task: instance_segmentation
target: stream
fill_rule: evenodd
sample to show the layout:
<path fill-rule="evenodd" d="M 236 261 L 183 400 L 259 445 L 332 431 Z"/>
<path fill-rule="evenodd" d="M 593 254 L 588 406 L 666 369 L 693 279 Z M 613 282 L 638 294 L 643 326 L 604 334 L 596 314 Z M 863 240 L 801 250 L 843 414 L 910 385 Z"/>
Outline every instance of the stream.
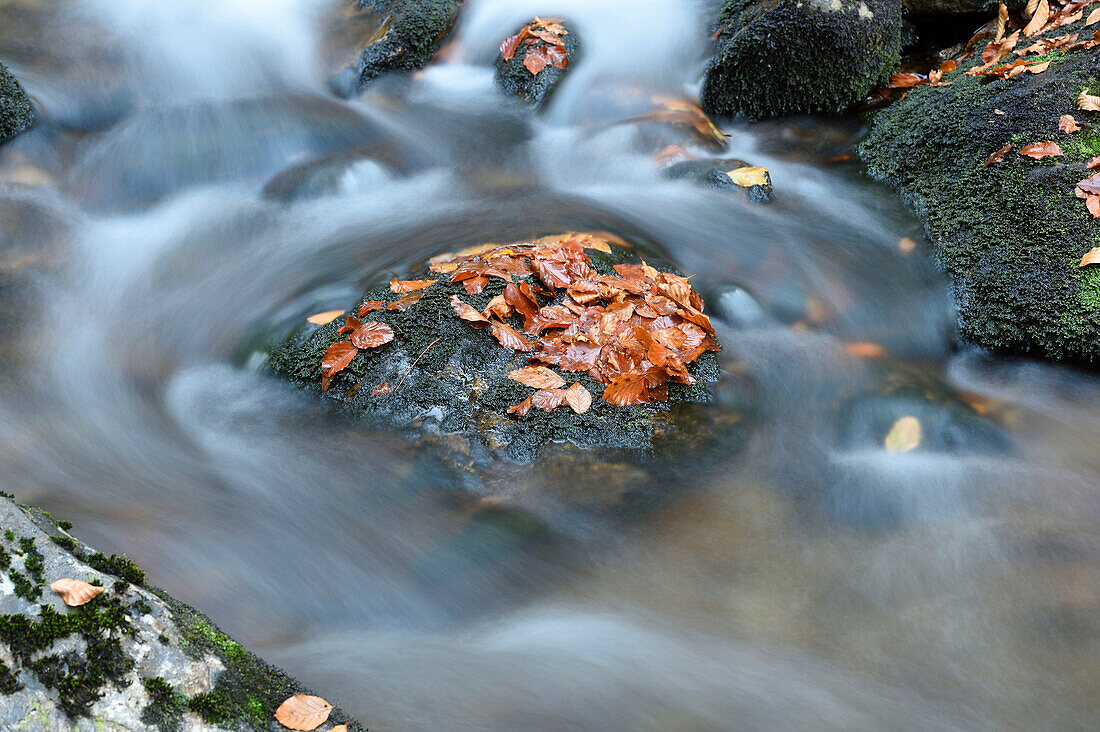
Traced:
<path fill-rule="evenodd" d="M 469 0 L 442 58 L 416 74 L 384 77 L 350 101 L 330 95 L 325 80 L 355 47 L 332 29 L 335 0 L 177 0 L 0 0 L 0 54 L 44 112 L 40 125 L 0 150 L 0 488 L 75 524 L 74 534 L 98 550 L 130 555 L 159 587 L 208 614 L 224 631 L 376 730 L 1091 729 L 1100 713 L 1100 379 L 1072 368 L 995 356 L 955 343 L 949 284 L 931 260 L 917 221 L 893 193 L 866 179 L 851 158 L 859 120 L 720 121 L 732 157 L 769 169 L 776 192 L 771 204 L 665 177 L 603 100 L 613 89 L 636 95 L 694 94 L 715 2 L 675 0 Z M 649 489 L 662 497 L 641 509 L 615 511 L 612 495 L 566 496 L 522 482 L 531 469 L 513 466 L 521 502 L 505 507 L 455 497 L 448 478 L 401 437 L 350 424 L 269 372 L 261 345 L 317 311 L 346 308 L 370 284 L 440 251 L 569 229 L 606 230 L 651 242 L 694 279 L 719 329 L 722 369 L 753 384 L 751 404 L 741 416 L 748 441 Z M 500 41 L 536 13 L 570 18 L 585 51 L 541 114 L 521 110 L 495 89 L 492 64 Z M 903 454 L 883 448 L 891 424 L 907 415 L 922 422 L 921 446 Z M 627 457 L 590 483 L 638 485 L 648 479 Z M 306 190 L 279 173 L 321 159 L 323 190 Z"/>

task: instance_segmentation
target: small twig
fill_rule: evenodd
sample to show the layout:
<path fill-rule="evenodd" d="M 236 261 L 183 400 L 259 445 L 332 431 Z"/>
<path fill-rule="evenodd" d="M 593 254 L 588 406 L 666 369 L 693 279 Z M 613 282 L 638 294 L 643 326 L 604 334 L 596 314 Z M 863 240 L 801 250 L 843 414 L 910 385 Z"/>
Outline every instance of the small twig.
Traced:
<path fill-rule="evenodd" d="M 391 393 L 396 393 L 407 377 L 415 367 L 419 361 L 434 344 L 440 340 L 443 336 L 439 336 L 428 345 L 406 371 L 396 386 Z"/>

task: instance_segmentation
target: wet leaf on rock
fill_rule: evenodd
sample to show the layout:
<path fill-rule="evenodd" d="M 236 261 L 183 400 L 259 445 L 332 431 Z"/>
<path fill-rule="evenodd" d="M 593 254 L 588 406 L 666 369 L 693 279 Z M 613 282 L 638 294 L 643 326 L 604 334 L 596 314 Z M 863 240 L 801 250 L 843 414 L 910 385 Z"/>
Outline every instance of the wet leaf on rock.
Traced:
<path fill-rule="evenodd" d="M 394 332 L 388 324 L 376 321 L 368 321 L 350 335 L 350 342 L 359 349 L 366 349 L 375 348 L 390 342 L 394 339 Z"/>
<path fill-rule="evenodd" d="M 331 322 L 337 318 L 344 314 L 345 310 L 331 310 L 313 314 L 307 317 L 307 322 L 317 325 L 324 325 Z"/>
<path fill-rule="evenodd" d="M 1031 37 L 1045 28 L 1050 17 L 1050 7 L 1046 0 L 1039 0 L 1038 4 L 1029 22 L 1024 29 L 1024 33 L 1025 37 Z"/>
<path fill-rule="evenodd" d="M 101 586 L 92 585 L 84 581 L 64 578 L 49 584 L 50 588 L 60 595 L 63 601 L 67 606 L 74 607 L 82 606 L 102 593 L 106 589 Z"/>
<path fill-rule="evenodd" d="M 1100 264 L 1100 247 L 1092 249 L 1083 256 L 1079 264 L 1079 267 L 1084 267 L 1095 264 Z"/>
<path fill-rule="evenodd" d="M 357 311 L 357 315 L 361 318 L 374 311 L 383 309 L 386 307 L 386 303 L 382 301 L 366 301 L 359 305 Z"/>
<path fill-rule="evenodd" d="M 736 185 L 746 188 L 759 185 L 763 186 L 770 185 L 769 173 L 767 169 L 763 167 L 742 167 L 725 173 Z"/>
<path fill-rule="evenodd" d="M 1083 90 L 1078 96 L 1076 100 L 1077 109 L 1088 111 L 1100 111 L 1100 96 L 1096 96 L 1088 94 L 1088 90 Z"/>
<path fill-rule="evenodd" d="M 1041 159 L 1045 157 L 1062 156 L 1063 153 L 1059 145 L 1053 141 L 1044 141 L 1027 145 L 1020 149 L 1019 154 L 1025 156 L 1035 159 Z"/>
<path fill-rule="evenodd" d="M 436 280 L 431 279 L 413 280 L 404 280 L 390 279 L 390 291 L 394 293 L 407 293 L 422 290 L 435 284 Z"/>
<path fill-rule="evenodd" d="M 535 389 L 551 389 L 563 387 L 566 382 L 562 377 L 546 366 L 529 366 L 517 369 L 509 373 L 508 378 Z"/>
<path fill-rule="evenodd" d="M 342 340 L 331 345 L 326 351 L 322 359 L 321 369 L 322 379 L 322 391 L 327 390 L 334 375 L 348 366 L 359 351 L 351 342 Z"/>
<path fill-rule="evenodd" d="M 1013 144 L 1010 143 L 990 155 L 985 164 L 987 166 L 1003 162 L 1005 155 L 1013 149 Z"/>
<path fill-rule="evenodd" d="M 575 383 L 565 390 L 565 399 L 567 403 L 574 412 L 578 414 L 583 414 L 590 408 L 592 401 L 591 393 L 580 383 Z"/>
<path fill-rule="evenodd" d="M 417 303 L 425 293 L 421 290 L 408 292 L 402 295 L 397 300 L 386 305 L 386 309 L 390 311 L 396 311 L 403 312 L 407 310 Z"/>
<path fill-rule="evenodd" d="M 1062 115 L 1059 121 L 1059 130 L 1065 133 L 1070 134 L 1074 133 L 1082 129 L 1080 125 L 1079 126 L 1073 116 L 1068 114 L 1066 115 Z"/>
<path fill-rule="evenodd" d="M 529 352 L 533 345 L 519 332 L 509 325 L 501 322 L 492 321 L 490 325 L 491 333 L 501 345 L 512 350 L 524 352 Z"/>
<path fill-rule="evenodd" d="M 333 709 L 332 705 L 320 697 L 302 694 L 297 694 L 285 700 L 275 712 L 275 719 L 284 727 L 302 732 L 310 732 L 318 727 L 326 721 Z"/>
<path fill-rule="evenodd" d="M 490 327 L 491 321 L 475 308 L 461 300 L 457 294 L 450 297 L 450 303 L 457 316 L 461 319 L 470 323 L 472 327 L 479 328 Z"/>

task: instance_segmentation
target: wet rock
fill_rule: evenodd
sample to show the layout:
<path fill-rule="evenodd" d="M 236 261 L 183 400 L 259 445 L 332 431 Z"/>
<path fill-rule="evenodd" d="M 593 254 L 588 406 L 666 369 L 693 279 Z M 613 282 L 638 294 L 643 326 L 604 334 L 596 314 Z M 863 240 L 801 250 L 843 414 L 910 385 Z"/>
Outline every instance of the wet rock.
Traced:
<path fill-rule="evenodd" d="M 906 12 L 911 14 L 932 16 L 945 15 L 961 15 L 985 13 L 996 13 L 998 4 L 997 0 L 903 0 L 903 6 Z M 1009 0 L 1006 4 L 1012 11 L 1023 7 L 1027 4 L 1025 0 Z"/>
<path fill-rule="evenodd" d="M 705 187 L 741 193 L 750 201 L 761 203 L 769 203 L 773 197 L 773 189 L 769 173 L 763 172 L 767 184 L 744 186 L 737 184 L 728 173 L 741 168 L 753 167 L 748 163 L 737 159 L 723 159 L 695 158 L 674 163 L 662 171 L 665 176 L 672 179 L 691 179 Z"/>
<path fill-rule="evenodd" d="M 422 68 L 430 61 L 453 26 L 462 0 L 359 0 L 354 4 L 357 11 L 377 14 L 379 18 L 378 29 L 356 61 L 330 77 L 329 83 L 334 92 L 345 97 L 352 96 L 382 74 L 391 71 L 412 71 Z"/>
<path fill-rule="evenodd" d="M 810 112 L 837 113 L 864 99 L 868 92 L 886 79 L 898 65 L 901 43 L 901 0 L 782 0 L 774 1 L 727 0 L 717 21 L 717 53 L 708 65 L 703 82 L 702 103 L 708 113 L 763 118 Z"/>
<path fill-rule="evenodd" d="M 508 378 L 510 371 L 528 365 L 528 354 L 502 347 L 486 329 L 474 329 L 456 315 L 450 299 L 454 294 L 478 310 L 506 289 L 504 281 L 491 277 L 480 294 L 468 294 L 461 283 L 451 283 L 449 277 L 413 268 L 411 278 L 438 278 L 407 310 L 380 309 L 363 316 L 390 325 L 396 337 L 380 348 L 361 351 L 346 369 L 336 374 L 328 391 L 321 391 L 320 363 L 328 347 L 347 336 L 337 334 L 345 318 L 320 326 L 302 325 L 269 354 L 274 371 L 304 389 L 316 392 L 340 411 L 365 424 L 396 430 L 408 438 L 434 443 L 453 462 L 475 472 L 489 466 L 497 467 L 496 478 L 477 477 L 474 490 L 523 492 L 521 486 L 542 480 L 562 486 L 576 486 L 586 469 L 599 476 L 607 473 L 590 470 L 594 462 L 614 463 L 630 452 L 638 462 L 680 459 L 723 443 L 733 450 L 744 432 L 708 406 L 720 375 L 713 352 L 705 353 L 687 366 L 697 383 L 667 382 L 668 400 L 618 407 L 600 399 L 605 387 L 586 372 L 560 372 L 567 383 L 580 383 L 592 396 L 591 407 L 581 415 L 564 406 L 547 413 L 536 407 L 521 418 L 507 411 L 536 391 Z M 614 246 L 609 253 L 586 249 L 596 271 L 614 274 L 613 264 L 638 261 L 638 255 L 628 248 Z M 529 471 L 518 480 L 499 466 L 502 458 L 521 464 L 541 455 L 540 464 L 565 468 L 555 476 L 538 476 Z M 384 281 L 367 292 L 361 300 L 393 303 L 399 299 Z M 513 326 L 522 327 L 523 319 L 512 317 Z M 658 257 L 644 258 L 661 268 Z M 543 493 L 537 486 L 527 486 L 533 493 Z M 553 301 L 543 296 L 540 306 Z"/>
<path fill-rule="evenodd" d="M 150 110 L 134 115 L 82 149 L 72 175 L 73 185 L 89 204 L 97 208 L 124 209 L 151 204 L 168 195 L 193 186 L 237 180 L 264 178 L 304 158 L 310 159 L 369 144 L 379 147 L 389 138 L 375 124 L 342 104 L 320 98 L 301 96 L 198 103 Z"/>
<path fill-rule="evenodd" d="M 215 730 L 280 730 L 273 712 L 289 695 L 308 692 L 299 683 L 242 648 L 198 612 L 145 583 L 144 572 L 125 557 L 102 555 L 70 536 L 68 525 L 4 496 L 0 498 L 0 676 L 0 727 L 6 730 L 74 730 L 82 732 L 105 729 L 172 730 L 199 728 Z M 65 577 L 106 587 L 101 594 L 80 607 L 67 607 L 47 585 Z M 350 729 L 363 729 L 337 708 L 320 730 L 329 730 L 338 723 L 348 723 Z"/>
<path fill-rule="evenodd" d="M 1100 58 L 1095 51 L 1078 50 L 1065 55 L 1056 52 L 1046 72 L 1004 80 L 965 76 L 964 72 L 981 63 L 980 54 L 961 63 L 959 70 L 944 76 L 949 86 L 912 88 L 904 99 L 877 113 L 859 152 L 871 175 L 899 188 L 925 221 L 927 235 L 943 268 L 951 275 L 957 304 L 959 333 L 967 341 L 1002 352 L 1096 363 L 1100 357 L 1100 270 L 1076 266 L 1083 254 L 1099 244 L 1094 221 L 1081 200 L 1074 198 L 1074 184 L 1091 173 L 1085 163 L 1100 152 L 1100 122 L 1094 112 L 1077 111 L 1074 98 L 1100 76 Z M 1017 154 L 1023 144 L 1049 140 L 1057 141 L 1065 156 L 1035 161 Z M 1084 129 L 1069 136 L 1058 131 L 1059 118 L 1072 113 Z M 1042 35 L 1092 34 L 1080 21 Z M 1015 145 L 1002 163 L 986 166 L 989 156 L 1007 144 Z M 1010 64 L 1017 57 L 1010 55 L 999 63 Z M 1044 36 L 1036 36 L 1019 45 L 1025 46 Z"/>
<path fill-rule="evenodd" d="M 0 144 L 4 143 L 30 128 L 36 122 L 36 115 L 32 104 L 18 81 L 4 65 L 0 62 Z"/>
<path fill-rule="evenodd" d="M 536 109 L 542 108 L 573 65 L 579 61 L 580 41 L 567 24 L 561 23 L 568 33 L 560 35 L 561 40 L 564 45 L 560 47 L 566 55 L 565 68 L 549 65 L 533 75 L 525 65 L 525 58 L 529 49 L 537 52 L 552 45 L 543 40 L 525 37 L 519 44 L 511 58 L 507 60 L 499 53 L 496 60 L 496 79 L 499 87 L 507 94 Z M 545 31 L 546 26 L 535 25 L 533 21 L 517 31 L 517 35 L 523 37 L 525 29 Z"/>

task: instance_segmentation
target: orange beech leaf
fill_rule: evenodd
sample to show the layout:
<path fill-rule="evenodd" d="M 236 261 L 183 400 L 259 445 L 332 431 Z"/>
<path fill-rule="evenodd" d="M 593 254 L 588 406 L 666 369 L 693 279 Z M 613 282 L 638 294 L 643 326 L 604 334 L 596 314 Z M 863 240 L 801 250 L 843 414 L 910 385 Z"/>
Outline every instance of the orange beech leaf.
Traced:
<path fill-rule="evenodd" d="M 865 358 L 880 358 L 886 355 L 886 353 L 882 346 L 876 343 L 868 342 L 848 342 L 843 345 L 844 351 L 850 355 Z"/>
<path fill-rule="evenodd" d="M 564 46 L 564 39 L 559 35 L 548 30 L 537 29 L 531 31 L 530 35 L 553 45 L 560 46 Z"/>
<path fill-rule="evenodd" d="M 1060 116 L 1059 125 L 1059 130 L 1068 134 L 1071 134 L 1080 130 L 1081 126 L 1077 124 L 1073 116 L 1068 114 Z"/>
<path fill-rule="evenodd" d="M 576 414 L 583 414 L 590 408 L 592 401 L 591 393 L 583 386 L 579 383 L 573 383 L 569 388 L 565 390 L 565 401 Z"/>
<path fill-rule="evenodd" d="M 391 387 L 388 381 L 383 381 L 372 391 L 372 395 L 384 395 L 390 393 Z"/>
<path fill-rule="evenodd" d="M 521 333 L 517 331 L 511 326 L 504 323 L 493 321 L 490 326 L 492 336 L 505 347 L 515 351 L 528 352 L 531 350 L 532 346 Z"/>
<path fill-rule="evenodd" d="M 1007 6 L 1001 1 L 998 6 L 998 16 L 996 24 L 995 41 L 999 41 L 1003 38 L 1009 16 Z"/>
<path fill-rule="evenodd" d="M 1100 166 L 1100 156 L 1098 156 L 1093 158 L 1087 163 L 1086 168 L 1089 169 L 1095 169 Z"/>
<path fill-rule="evenodd" d="M 1086 199 L 1086 205 L 1090 213 L 1096 218 L 1100 217 L 1100 195 L 1094 194 L 1090 194 Z"/>
<path fill-rule="evenodd" d="M 435 284 L 436 280 L 429 279 L 417 280 L 404 280 L 390 279 L 390 291 L 394 293 L 407 293 L 422 290 Z"/>
<path fill-rule="evenodd" d="M 513 312 L 512 306 L 508 303 L 503 295 L 497 295 L 492 298 L 486 306 L 483 315 L 487 318 L 494 315 L 498 318 L 503 319 L 511 316 Z"/>
<path fill-rule="evenodd" d="M 390 311 L 398 311 L 403 312 L 407 310 L 417 303 L 424 295 L 424 291 L 412 291 L 404 294 L 397 300 L 386 305 L 386 309 Z"/>
<path fill-rule="evenodd" d="M 1050 64 L 1050 61 L 1045 61 L 1040 63 L 1028 65 L 1024 66 L 1024 71 L 1029 73 L 1036 74 L 1046 71 Z"/>
<path fill-rule="evenodd" d="M 526 26 L 518 33 L 509 37 L 503 41 L 500 47 L 500 52 L 503 59 L 507 61 L 512 59 L 521 42 L 530 36 L 530 28 Z"/>
<path fill-rule="evenodd" d="M 908 72 L 900 72 L 892 75 L 888 83 L 887 88 L 910 88 L 927 83 L 928 79 L 924 75 Z"/>
<path fill-rule="evenodd" d="M 1039 0 L 1031 19 L 1024 29 L 1024 37 L 1031 37 L 1045 28 L 1050 17 L 1050 9 L 1046 0 Z"/>
<path fill-rule="evenodd" d="M 1076 187 L 1089 194 L 1096 194 L 1100 193 L 1100 173 L 1095 173 L 1076 183 Z"/>
<path fill-rule="evenodd" d="M 1092 249 L 1083 256 L 1079 264 L 1079 267 L 1083 267 L 1095 264 L 1100 264 L 1100 247 Z"/>
<path fill-rule="evenodd" d="M 1096 96 L 1088 94 L 1088 90 L 1083 90 L 1078 96 L 1076 100 L 1077 109 L 1088 111 L 1100 111 L 1100 96 Z"/>
<path fill-rule="evenodd" d="M 318 325 L 323 325 L 331 322 L 340 316 L 344 314 L 345 310 L 331 310 L 314 314 L 307 317 L 307 322 Z"/>
<path fill-rule="evenodd" d="M 350 341 L 338 341 L 328 348 L 322 359 L 321 369 L 322 379 L 322 391 L 327 390 L 334 375 L 348 366 L 359 351 Z"/>
<path fill-rule="evenodd" d="M 471 323 L 472 327 L 479 328 L 488 327 L 492 322 L 473 307 L 461 300 L 458 295 L 452 295 L 450 298 L 451 305 L 457 316 L 461 319 Z"/>
<path fill-rule="evenodd" d="M 359 305 L 357 311 L 357 315 L 361 318 L 374 311 L 386 308 L 386 303 L 382 301 L 366 301 Z"/>
<path fill-rule="evenodd" d="M 384 323 L 376 321 L 368 321 L 350 335 L 350 340 L 354 346 L 360 349 L 366 349 L 375 348 L 390 342 L 394 339 L 394 333 L 391 327 Z"/>
<path fill-rule="evenodd" d="M 309 732 L 314 730 L 326 721 L 333 709 L 332 705 L 320 697 L 302 694 L 297 694 L 285 700 L 275 712 L 275 719 L 284 727 L 302 732 Z"/>
<path fill-rule="evenodd" d="M 548 66 L 552 66 L 563 69 L 567 67 L 568 59 L 568 53 L 561 47 L 550 45 L 535 46 L 528 49 L 523 64 L 532 75 L 536 75 Z"/>
<path fill-rule="evenodd" d="M 353 315 L 349 315 L 344 325 L 338 329 L 337 333 L 342 335 L 354 332 L 356 330 L 362 326 L 361 321 Z"/>
<path fill-rule="evenodd" d="M 1013 149 L 1013 145 L 1010 143 L 990 155 L 985 164 L 987 166 L 1003 162 L 1005 155 Z"/>
<path fill-rule="evenodd" d="M 1059 145 L 1052 141 L 1045 141 L 1026 145 L 1019 150 L 1019 155 L 1030 157 L 1034 159 L 1039 159 L 1050 156 L 1062 156 L 1063 154 Z"/>
<path fill-rule="evenodd" d="M 513 370 L 509 373 L 508 378 L 529 387 L 537 389 L 556 389 L 565 385 L 565 380 L 559 375 L 546 366 L 529 366 Z"/>
<path fill-rule="evenodd" d="M 1100 21 L 1100 8 L 1099 8 L 1092 11 L 1088 16 L 1083 26 L 1087 27 L 1092 25 Z"/>
<path fill-rule="evenodd" d="M 84 581 L 64 578 L 49 584 L 50 588 L 59 594 L 66 605 L 72 607 L 82 606 L 96 597 L 106 589 L 101 586 L 92 585 Z"/>
<path fill-rule="evenodd" d="M 603 399 L 616 406 L 624 406 L 645 403 L 649 400 L 646 397 L 648 390 L 644 375 L 629 373 L 620 375 L 608 384 L 603 393 Z"/>
<path fill-rule="evenodd" d="M 532 397 L 528 397 L 521 402 L 508 408 L 507 412 L 517 414 L 521 417 L 525 416 L 529 412 L 533 405 Z"/>

